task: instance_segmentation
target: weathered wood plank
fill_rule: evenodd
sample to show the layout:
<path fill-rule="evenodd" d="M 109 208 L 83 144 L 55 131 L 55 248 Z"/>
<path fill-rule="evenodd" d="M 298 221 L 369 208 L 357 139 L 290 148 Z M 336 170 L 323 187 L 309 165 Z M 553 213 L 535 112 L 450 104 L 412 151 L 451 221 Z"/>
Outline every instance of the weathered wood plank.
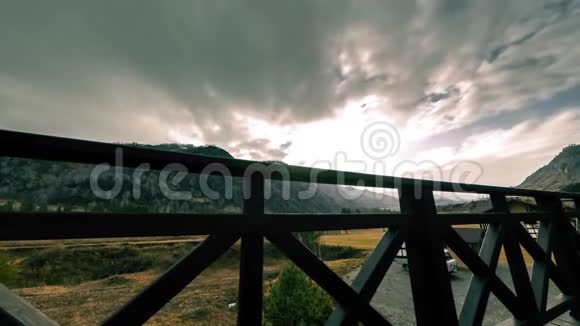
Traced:
<path fill-rule="evenodd" d="M 47 326 L 54 326 L 59 324 L 49 318 L 40 311 L 35 308 L 29 303 L 15 294 L 3 285 L 0 284 L 0 325 L 24 325 Z"/>

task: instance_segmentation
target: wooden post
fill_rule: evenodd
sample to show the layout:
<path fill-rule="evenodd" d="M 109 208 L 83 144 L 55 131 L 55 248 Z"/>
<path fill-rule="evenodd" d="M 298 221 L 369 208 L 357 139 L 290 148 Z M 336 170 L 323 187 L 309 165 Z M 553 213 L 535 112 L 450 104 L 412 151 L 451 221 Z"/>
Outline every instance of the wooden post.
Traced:
<path fill-rule="evenodd" d="M 408 236 L 406 240 L 406 246 L 408 257 L 409 271 L 417 325 L 458 325 L 456 310 L 444 253 L 444 244 L 442 240 L 442 227 L 441 222 L 436 215 L 436 209 L 432 189 L 422 185 L 403 185 L 399 190 L 399 198 L 402 213 L 410 214 L 410 222 Z"/>
<path fill-rule="evenodd" d="M 566 214 L 561 201 L 559 197 L 555 196 L 541 199 L 542 206 L 554 214 L 553 221 L 553 231 L 555 235 L 553 238 L 553 252 L 558 268 L 568 287 L 562 291 L 568 295 L 578 298 L 580 294 L 579 282 L 577 278 L 580 273 L 580 269 L 578 265 L 578 259 L 577 252 L 578 248 L 575 239 L 575 234 L 576 230 L 572 227 Z M 576 300 L 570 310 L 570 314 L 576 319 L 580 319 L 580 303 Z M 549 255 L 547 259 L 551 258 Z"/>
<path fill-rule="evenodd" d="M 238 325 L 262 325 L 263 288 L 263 242 L 264 238 L 262 234 L 243 234 L 241 244 L 238 313 Z M 264 176 L 259 172 L 254 172 L 244 179 L 244 185 L 249 192 L 250 196 L 244 202 L 243 212 L 245 216 L 240 217 L 250 219 L 260 216 L 264 214 Z"/>

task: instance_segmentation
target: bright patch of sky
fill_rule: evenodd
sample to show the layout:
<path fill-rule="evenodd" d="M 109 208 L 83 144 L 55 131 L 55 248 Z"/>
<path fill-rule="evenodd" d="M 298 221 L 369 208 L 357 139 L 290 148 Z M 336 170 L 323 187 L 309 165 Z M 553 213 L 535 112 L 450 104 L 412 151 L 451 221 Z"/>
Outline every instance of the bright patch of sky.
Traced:
<path fill-rule="evenodd" d="M 253 1 L 129 0 L 118 2 L 65 0 L 41 1 L 4 1 L 0 6 L 0 128 L 95 140 L 156 143 L 171 142 L 220 145 L 237 157 L 259 160 L 282 160 L 293 164 L 315 165 L 330 161 L 332 168 L 378 173 L 375 164 L 382 164 L 386 174 L 422 176 L 429 171 L 434 178 L 453 179 L 453 167 L 483 171 L 477 182 L 515 186 L 570 143 L 579 143 L 580 68 L 580 0 L 395 1 L 309 0 L 257 2 Z M 399 141 L 396 152 L 386 156 L 366 152 L 360 140 L 378 122 L 396 127 Z"/>

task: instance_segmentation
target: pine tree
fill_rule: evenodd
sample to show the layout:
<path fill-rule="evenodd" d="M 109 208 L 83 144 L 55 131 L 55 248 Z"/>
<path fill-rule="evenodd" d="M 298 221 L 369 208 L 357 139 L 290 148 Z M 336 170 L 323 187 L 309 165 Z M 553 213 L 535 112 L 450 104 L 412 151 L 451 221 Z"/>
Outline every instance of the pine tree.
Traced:
<path fill-rule="evenodd" d="M 324 291 L 317 286 L 301 271 L 295 265 L 289 265 L 282 270 L 271 290 L 270 296 L 266 297 L 264 309 L 264 317 L 266 322 L 270 325 L 322 325 L 326 320 L 332 311 L 332 300 Z"/>

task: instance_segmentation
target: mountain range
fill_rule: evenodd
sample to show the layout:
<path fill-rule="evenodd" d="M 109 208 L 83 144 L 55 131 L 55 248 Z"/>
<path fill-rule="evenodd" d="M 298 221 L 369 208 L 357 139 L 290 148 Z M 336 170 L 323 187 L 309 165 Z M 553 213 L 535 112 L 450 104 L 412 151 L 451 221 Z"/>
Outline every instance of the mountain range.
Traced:
<path fill-rule="evenodd" d="M 138 196 L 134 192 L 133 169 L 123 169 L 122 184 L 118 195 L 111 199 L 102 199 L 95 196 L 90 186 L 90 175 L 94 168 L 92 165 L 1 157 L 0 162 L 0 207 L 27 211 L 31 210 L 64 211 L 104 211 L 201 213 L 240 212 L 242 205 L 242 182 L 238 177 L 232 180 L 232 197 L 225 196 L 227 180 L 221 176 L 208 176 L 207 183 L 209 188 L 219 194 L 217 197 L 206 196 L 200 187 L 200 175 L 188 174 L 179 184 L 169 187 L 174 191 L 189 191 L 191 196 L 181 200 L 169 200 L 163 193 L 159 186 L 159 171 L 146 171 L 141 179 Z M 352 187 L 329 185 L 319 185 L 311 198 L 303 199 L 299 195 L 309 189 L 309 185 L 304 183 L 274 181 L 270 198 L 266 199 L 265 210 L 271 213 L 327 213 L 350 212 L 387 212 L 400 210 L 396 193 L 390 194 L 378 193 L 368 189 L 356 189 Z M 554 159 L 525 179 L 518 187 L 532 189 L 560 191 L 580 191 L 580 145 L 570 145 L 562 150 Z M 214 145 L 200 146 L 173 144 L 148 145 L 130 144 L 160 150 L 177 151 L 219 157 L 234 158 L 225 150 Z M 110 171 L 99 176 L 98 185 L 104 189 L 112 189 L 115 184 L 114 172 Z M 435 200 L 439 206 L 452 204 L 456 201 L 438 195 Z M 288 189 L 288 199 L 283 198 L 284 189 Z M 348 197 L 354 193 L 356 198 Z"/>
<path fill-rule="evenodd" d="M 169 185 L 172 191 L 187 191 L 191 196 L 176 200 L 168 199 L 159 185 L 160 171 L 146 171 L 140 179 L 139 191 L 137 195 L 134 191 L 136 182 L 133 177 L 135 169 L 122 169 L 122 185 L 114 198 L 104 199 L 95 196 L 91 188 L 90 177 L 93 165 L 2 157 L 0 161 L 0 206 L 10 202 L 10 208 L 25 211 L 106 211 L 199 213 L 240 212 L 242 205 L 242 183 L 240 178 L 232 178 L 232 196 L 226 196 L 226 186 L 229 182 L 221 175 L 208 176 L 207 183 L 209 188 L 219 195 L 215 196 L 206 195 L 200 186 L 201 178 L 196 174 L 189 174 L 176 185 Z M 271 197 L 266 199 L 265 208 L 268 213 L 321 213 L 356 212 L 379 212 L 398 211 L 399 205 L 397 197 L 377 193 L 369 190 L 331 185 L 318 185 L 316 190 L 310 198 L 301 198 L 301 193 L 309 189 L 309 185 L 304 183 L 272 181 Z M 216 146 L 199 146 L 175 144 L 147 145 L 129 144 L 160 150 L 177 151 L 210 156 L 233 158 L 227 151 Z M 98 186 L 104 190 L 114 189 L 116 182 L 115 176 L 112 170 L 99 175 Z M 343 195 L 356 193 L 356 199 Z"/>
<path fill-rule="evenodd" d="M 580 145 L 574 144 L 566 147 L 546 165 L 542 167 L 526 178 L 518 187 L 522 188 L 543 190 L 556 191 L 561 191 L 580 192 Z"/>

